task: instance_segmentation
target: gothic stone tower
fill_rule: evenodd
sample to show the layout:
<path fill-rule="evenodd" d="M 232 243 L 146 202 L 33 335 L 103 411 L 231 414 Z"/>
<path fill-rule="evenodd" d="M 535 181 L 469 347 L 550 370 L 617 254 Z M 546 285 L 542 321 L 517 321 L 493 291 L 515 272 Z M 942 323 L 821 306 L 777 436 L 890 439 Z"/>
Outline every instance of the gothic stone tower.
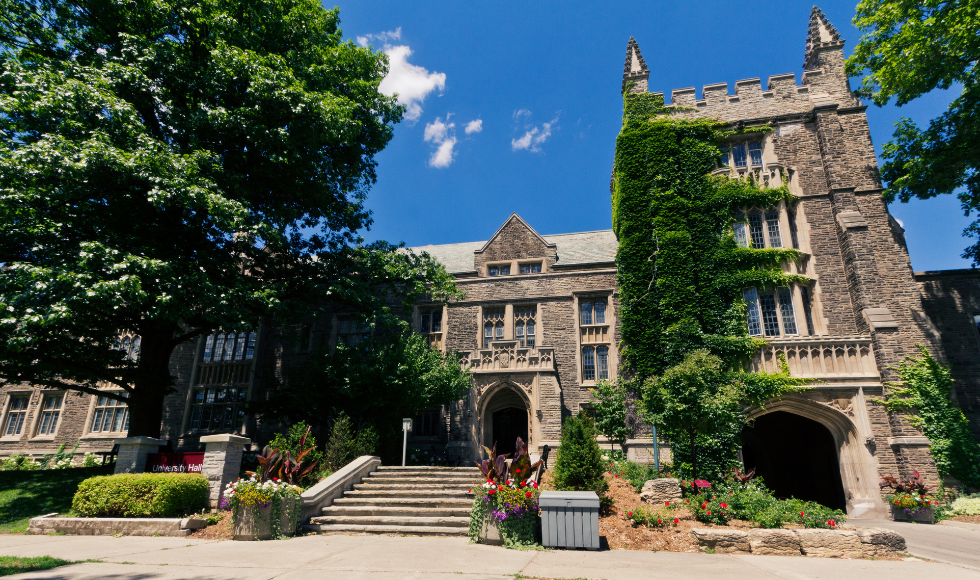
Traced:
<path fill-rule="evenodd" d="M 896 378 L 892 369 L 921 344 L 938 354 L 938 337 L 924 310 L 901 228 L 890 214 L 881 196 L 882 188 L 864 106 L 851 91 L 844 69 L 843 40 L 822 12 L 814 6 L 807 36 L 801 85 L 792 73 L 770 76 L 764 91 L 758 78 L 736 81 L 733 95 L 726 83 L 705 84 L 699 97 L 694 87 L 673 90 L 669 99 L 678 116 L 715 118 L 737 127 L 771 125 L 772 133 L 733 136 L 716 172 L 738 178 L 752 174 L 761 184 L 786 185 L 800 201 L 790 206 L 750 209 L 736 219 L 735 236 L 746 245 L 796 247 L 807 255 L 800 265 L 786 264 L 787 269 L 810 277 L 813 283 L 795 288 L 746 288 L 750 331 L 769 342 L 755 363 L 758 368 L 773 369 L 779 352 L 785 354 L 792 374 L 817 379 L 804 393 L 789 396 L 754 413 L 755 424 L 746 430 L 743 451 L 746 467 L 758 466 L 768 482 L 787 495 L 793 491 L 791 480 L 839 469 L 839 494 L 853 518 L 885 513 L 878 485 L 879 475 L 906 475 L 916 468 L 935 484 L 938 477 L 925 438 L 899 414 L 890 414 L 874 401 L 881 399 L 885 383 Z M 646 93 L 650 73 L 634 38 L 629 39 L 622 88 Z M 784 473 L 792 465 L 797 474 Z M 815 442 L 823 437 L 824 449 Z"/>

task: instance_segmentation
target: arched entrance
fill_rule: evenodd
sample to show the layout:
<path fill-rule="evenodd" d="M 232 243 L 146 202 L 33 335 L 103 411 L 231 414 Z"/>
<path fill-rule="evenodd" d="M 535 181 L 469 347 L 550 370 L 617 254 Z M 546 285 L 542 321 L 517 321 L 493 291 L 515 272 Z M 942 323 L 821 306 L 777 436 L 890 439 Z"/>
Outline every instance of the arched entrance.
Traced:
<path fill-rule="evenodd" d="M 502 382 L 488 392 L 482 407 L 482 441 L 485 446 L 491 447 L 496 443 L 497 452 L 512 455 L 515 451 L 515 444 L 518 436 L 525 442 L 529 442 L 529 422 L 528 403 L 517 388 L 507 382 Z"/>
<path fill-rule="evenodd" d="M 756 469 L 756 475 L 764 478 L 765 484 L 780 498 L 794 497 L 800 499 L 817 502 L 835 509 L 847 510 L 847 502 L 842 482 L 837 442 L 829 429 L 817 421 L 787 411 L 776 411 L 755 418 L 753 423 L 745 427 L 742 436 L 744 462 L 746 470 Z"/>

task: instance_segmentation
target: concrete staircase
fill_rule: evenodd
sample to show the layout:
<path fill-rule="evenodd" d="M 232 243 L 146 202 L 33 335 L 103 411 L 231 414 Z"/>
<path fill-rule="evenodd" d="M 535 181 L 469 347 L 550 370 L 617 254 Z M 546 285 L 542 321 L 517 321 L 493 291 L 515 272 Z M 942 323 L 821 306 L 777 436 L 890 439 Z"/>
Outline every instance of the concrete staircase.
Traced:
<path fill-rule="evenodd" d="M 354 533 L 465 536 L 468 530 L 469 515 L 473 500 L 468 490 L 479 484 L 483 479 L 477 467 L 405 467 L 379 466 L 379 468 L 328 507 L 323 508 L 321 516 L 313 517 L 306 528 L 312 531 Z"/>

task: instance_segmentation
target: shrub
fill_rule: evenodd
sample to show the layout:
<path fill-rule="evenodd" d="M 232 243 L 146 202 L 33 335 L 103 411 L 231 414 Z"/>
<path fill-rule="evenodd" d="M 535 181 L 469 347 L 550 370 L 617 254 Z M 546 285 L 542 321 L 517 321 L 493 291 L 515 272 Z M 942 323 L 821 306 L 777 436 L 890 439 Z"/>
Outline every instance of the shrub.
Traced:
<path fill-rule="evenodd" d="M 333 472 L 338 470 L 357 457 L 364 455 L 373 455 L 377 449 L 379 438 L 374 428 L 370 425 L 358 431 L 356 436 L 353 432 L 353 426 L 351 420 L 342 412 L 335 420 L 326 447 L 323 465 L 324 469 Z"/>
<path fill-rule="evenodd" d="M 269 444 L 272 449 L 278 449 L 284 454 L 288 452 L 292 458 L 297 458 L 304 451 L 311 448 L 303 457 L 302 461 L 306 465 L 316 465 L 322 467 L 324 453 L 318 449 L 317 442 L 314 436 L 309 433 L 310 427 L 304 422 L 300 422 L 293 425 L 284 433 L 277 433 Z M 312 485 L 318 481 L 318 473 L 312 473 L 296 483 L 303 485 Z"/>
<path fill-rule="evenodd" d="M 133 473 L 89 478 L 80 483 L 72 503 L 72 510 L 83 516 L 126 517 L 174 517 L 198 512 L 206 508 L 209 492 L 208 478 L 200 474 L 146 473 Z"/>
<path fill-rule="evenodd" d="M 636 492 L 640 492 L 646 481 L 667 476 L 656 470 L 652 464 L 641 464 L 626 460 L 610 461 L 608 473 L 612 475 L 617 475 L 628 481 L 634 488 Z"/>
<path fill-rule="evenodd" d="M 729 479 L 715 486 L 701 480 L 682 482 L 682 490 L 689 508 L 696 520 L 707 523 L 724 524 L 733 519 L 751 521 L 763 528 L 779 528 L 788 523 L 795 523 L 808 528 L 834 528 L 846 520 L 846 515 L 840 510 L 832 509 L 815 502 L 796 499 L 778 500 L 759 478 L 752 480 L 740 480 L 734 476 Z"/>
<path fill-rule="evenodd" d="M 954 515 L 980 515 L 980 497 L 961 497 L 953 501 L 951 506 Z"/>
<path fill-rule="evenodd" d="M 564 422 L 554 472 L 554 484 L 557 490 L 580 491 L 594 491 L 602 495 L 608 488 L 608 484 L 603 477 L 605 470 L 601 452 L 597 442 L 594 421 L 580 412 L 579 415 L 571 417 Z"/>
<path fill-rule="evenodd" d="M 650 508 L 641 505 L 632 510 L 623 514 L 624 519 L 631 522 L 634 526 L 642 526 L 658 528 L 664 528 L 677 525 L 680 522 L 675 513 L 678 506 L 674 503 L 668 503 L 663 506 L 658 506 Z"/>

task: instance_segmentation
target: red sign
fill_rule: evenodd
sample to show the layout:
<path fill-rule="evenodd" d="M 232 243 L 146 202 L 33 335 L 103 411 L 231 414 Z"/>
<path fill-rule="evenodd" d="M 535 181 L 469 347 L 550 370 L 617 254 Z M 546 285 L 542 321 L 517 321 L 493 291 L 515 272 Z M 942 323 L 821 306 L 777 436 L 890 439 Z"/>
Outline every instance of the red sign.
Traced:
<path fill-rule="evenodd" d="M 201 452 L 188 452 L 186 453 L 160 453 L 148 454 L 146 464 L 145 472 L 154 473 L 202 473 L 205 453 Z"/>

